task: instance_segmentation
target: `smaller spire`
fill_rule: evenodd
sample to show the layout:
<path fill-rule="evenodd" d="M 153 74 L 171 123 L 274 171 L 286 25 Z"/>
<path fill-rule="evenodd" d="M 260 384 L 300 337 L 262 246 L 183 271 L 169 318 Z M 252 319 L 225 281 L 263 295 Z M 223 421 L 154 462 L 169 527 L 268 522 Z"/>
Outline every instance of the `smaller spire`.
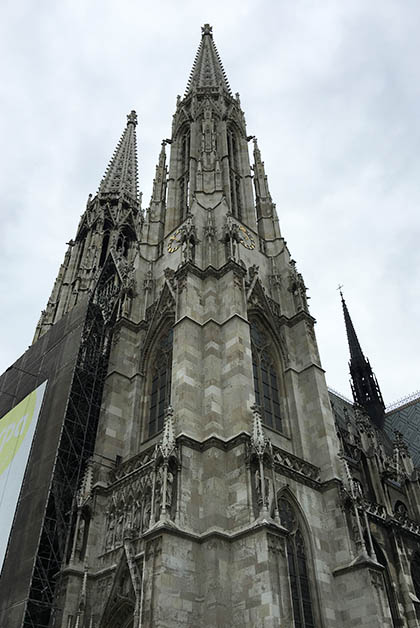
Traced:
<path fill-rule="evenodd" d="M 266 176 L 264 161 L 263 163 L 261 155 L 256 136 L 248 138 L 253 140 L 254 148 L 253 152 L 254 160 L 254 181 L 257 204 L 268 200 L 271 204 L 271 195 L 269 190 L 267 174 Z"/>
<path fill-rule="evenodd" d="M 253 429 L 251 439 L 251 443 L 252 447 L 258 456 L 262 457 L 269 446 L 269 442 L 265 435 L 262 420 L 260 407 L 256 404 L 254 404 L 250 407 L 253 413 Z"/>
<path fill-rule="evenodd" d="M 136 136 L 137 114 L 133 109 L 127 116 L 127 124 L 99 187 L 99 196 L 110 196 L 117 199 L 125 196 L 137 202 L 139 197 Z"/>
<path fill-rule="evenodd" d="M 150 204 L 154 203 L 164 202 L 165 198 L 167 178 L 166 159 L 166 140 L 162 140 L 161 148 L 157 166 L 156 164 L 155 177 L 153 183 L 152 195 Z"/>
<path fill-rule="evenodd" d="M 350 354 L 349 366 L 350 370 L 352 392 L 355 403 L 359 404 L 365 410 L 376 427 L 383 428 L 384 424 L 385 407 L 379 386 L 368 359 L 364 356 L 353 325 L 342 291 L 342 286 L 339 287 L 348 341 Z"/>

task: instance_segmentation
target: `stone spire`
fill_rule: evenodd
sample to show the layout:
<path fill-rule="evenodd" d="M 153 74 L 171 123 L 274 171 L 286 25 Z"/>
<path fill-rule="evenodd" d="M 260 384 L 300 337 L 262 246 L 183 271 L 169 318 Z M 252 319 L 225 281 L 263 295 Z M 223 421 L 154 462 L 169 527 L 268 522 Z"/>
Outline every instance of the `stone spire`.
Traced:
<path fill-rule="evenodd" d="M 99 197 L 111 196 L 111 198 L 119 198 L 125 196 L 137 202 L 139 196 L 138 185 L 137 160 L 136 137 L 137 116 L 135 111 L 131 111 L 127 116 L 127 124 L 99 187 L 98 194 Z"/>
<path fill-rule="evenodd" d="M 100 272 L 112 248 L 116 256 L 123 257 L 126 263 L 131 262 L 135 256 L 143 218 L 140 206 L 140 198 L 138 186 L 136 136 L 137 114 L 132 110 L 127 116 L 127 124 L 95 196 L 89 195 L 85 210 L 81 216 L 75 239 L 71 239 L 52 292 L 46 308 L 42 313 L 34 336 L 34 342 L 65 314 L 72 309 L 83 296 L 90 294 L 96 285 Z"/>
<path fill-rule="evenodd" d="M 165 202 L 166 191 L 167 177 L 166 156 L 166 152 L 165 148 L 167 143 L 164 139 L 161 144 L 161 151 L 160 151 L 158 163 L 156 167 L 155 177 L 153 181 L 153 185 L 151 201 L 150 205 L 152 206 L 153 203 L 160 203 Z"/>
<path fill-rule="evenodd" d="M 348 309 L 341 290 L 340 292 L 349 347 L 350 355 L 349 367 L 351 378 L 351 385 L 354 401 L 365 409 L 376 427 L 382 428 L 384 424 L 384 417 L 385 407 L 379 386 L 368 359 L 364 356 L 353 325 Z"/>
<path fill-rule="evenodd" d="M 194 89 L 207 88 L 217 88 L 221 85 L 231 96 L 231 90 L 218 52 L 213 39 L 212 28 L 209 24 L 205 24 L 202 28 L 202 35 L 201 40 L 193 65 L 186 89 L 185 97 Z"/>
<path fill-rule="evenodd" d="M 261 157 L 261 152 L 259 148 L 257 138 L 253 136 L 254 151 L 253 149 L 254 163 L 254 182 L 257 202 L 263 202 L 268 200 L 271 204 L 272 198 L 269 189 L 267 176 L 265 172 L 265 167 Z"/>
<path fill-rule="evenodd" d="M 166 147 L 167 141 L 163 140 L 161 146 L 158 162 L 156 166 L 155 175 L 153 182 L 152 193 L 149 207 L 146 211 L 145 222 L 143 232 L 144 240 L 149 244 L 153 244 L 157 245 L 162 239 L 165 219 L 166 203 L 167 175 L 168 175 L 166 163 Z"/>
<path fill-rule="evenodd" d="M 265 171 L 264 161 L 262 161 L 261 154 L 256 137 L 253 137 L 254 148 L 253 153 L 254 161 L 253 168 L 257 221 L 259 235 L 263 238 L 270 239 L 278 238 L 281 236 L 275 203 L 273 203 L 269 188 L 267 175 Z"/>

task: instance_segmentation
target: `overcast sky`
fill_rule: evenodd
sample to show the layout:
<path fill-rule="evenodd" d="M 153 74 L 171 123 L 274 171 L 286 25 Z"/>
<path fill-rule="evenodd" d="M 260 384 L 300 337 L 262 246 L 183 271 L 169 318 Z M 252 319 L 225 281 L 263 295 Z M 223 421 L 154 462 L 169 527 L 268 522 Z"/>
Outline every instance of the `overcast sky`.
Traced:
<path fill-rule="evenodd" d="M 377 374 L 386 405 L 420 388 L 419 368 L 420 158 L 420 3 L 416 0 L 346 0 L 309 2 L 300 0 L 162 1 L 24 1 L 2 4 L 0 11 L 0 134 L 1 140 L 0 373 L 30 345 L 40 311 L 45 307 L 66 248 L 65 244 L 74 234 L 89 193 L 94 193 L 124 127 L 127 113 L 134 107 L 139 115 L 138 139 L 141 190 L 147 207 L 161 139 L 169 137 L 177 94 L 183 94 L 199 41 L 201 24 L 209 22 L 233 92 L 239 91 L 249 133 L 257 136 L 285 238 L 309 289 L 311 311 L 317 320 L 317 339 L 329 386 L 351 397 L 348 381 L 348 351 L 337 285 L 341 283 L 363 349 Z"/>

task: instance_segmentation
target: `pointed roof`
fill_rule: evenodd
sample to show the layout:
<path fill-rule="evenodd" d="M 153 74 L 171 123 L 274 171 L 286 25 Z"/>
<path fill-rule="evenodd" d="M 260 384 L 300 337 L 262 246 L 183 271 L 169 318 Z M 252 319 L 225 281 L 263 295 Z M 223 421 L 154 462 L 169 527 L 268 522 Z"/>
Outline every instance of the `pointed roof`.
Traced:
<path fill-rule="evenodd" d="M 111 195 L 115 197 L 119 197 L 125 195 L 136 201 L 139 197 L 138 186 L 137 152 L 136 137 L 137 116 L 133 109 L 127 116 L 127 124 L 105 173 L 98 190 L 98 195 Z"/>
<path fill-rule="evenodd" d="M 365 359 L 352 322 L 346 303 L 344 299 L 342 291 L 340 289 L 340 293 L 345 323 L 348 342 L 351 360 L 354 364 L 361 363 L 365 363 Z"/>
<path fill-rule="evenodd" d="M 379 386 L 368 359 L 364 356 L 345 302 L 341 289 L 340 294 L 342 303 L 350 354 L 350 360 L 349 365 L 350 369 L 352 394 L 355 402 L 365 409 L 375 426 L 379 428 L 383 428 L 385 407 Z"/>
<path fill-rule="evenodd" d="M 186 89 L 185 97 L 195 89 L 212 87 L 217 88 L 221 85 L 231 96 L 231 90 L 218 52 L 213 39 L 212 28 L 209 24 L 205 24 L 202 28 L 202 35 L 200 44 L 195 58 Z"/>

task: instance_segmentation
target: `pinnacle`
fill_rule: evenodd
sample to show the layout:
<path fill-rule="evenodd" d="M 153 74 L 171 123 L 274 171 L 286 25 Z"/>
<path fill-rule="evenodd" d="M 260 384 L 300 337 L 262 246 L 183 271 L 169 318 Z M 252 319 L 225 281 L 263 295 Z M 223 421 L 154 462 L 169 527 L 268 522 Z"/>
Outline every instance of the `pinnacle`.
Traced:
<path fill-rule="evenodd" d="M 138 190 L 137 156 L 136 137 L 137 115 L 133 109 L 127 116 L 127 124 L 116 148 L 99 187 L 99 195 L 111 195 L 116 198 L 124 196 L 128 196 L 133 200 L 137 200 L 139 195 Z"/>
<path fill-rule="evenodd" d="M 345 323 L 347 336 L 351 359 L 355 364 L 360 362 L 364 364 L 365 360 L 364 356 L 353 325 L 347 306 L 342 293 L 342 290 L 340 289 L 341 300 L 342 304 Z"/>
<path fill-rule="evenodd" d="M 202 88 L 219 88 L 220 85 L 231 96 L 231 90 L 218 52 L 214 42 L 212 28 L 209 24 L 205 24 L 201 29 L 202 33 L 201 41 L 195 58 L 186 89 L 185 97 L 194 90 Z"/>

